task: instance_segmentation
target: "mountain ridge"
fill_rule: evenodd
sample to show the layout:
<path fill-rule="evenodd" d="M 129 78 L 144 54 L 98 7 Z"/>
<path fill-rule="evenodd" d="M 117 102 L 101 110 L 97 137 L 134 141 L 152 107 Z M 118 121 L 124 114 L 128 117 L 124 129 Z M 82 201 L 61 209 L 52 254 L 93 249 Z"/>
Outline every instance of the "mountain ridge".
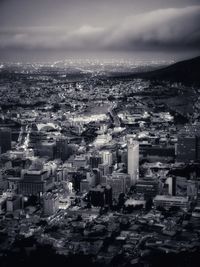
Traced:
<path fill-rule="evenodd" d="M 140 78 L 154 80 L 164 80 L 172 82 L 181 82 L 191 84 L 200 84 L 200 56 L 196 56 L 198 57 L 177 62 L 166 67 L 159 69 L 147 72 L 143 72 L 124 76 L 124 78 Z"/>

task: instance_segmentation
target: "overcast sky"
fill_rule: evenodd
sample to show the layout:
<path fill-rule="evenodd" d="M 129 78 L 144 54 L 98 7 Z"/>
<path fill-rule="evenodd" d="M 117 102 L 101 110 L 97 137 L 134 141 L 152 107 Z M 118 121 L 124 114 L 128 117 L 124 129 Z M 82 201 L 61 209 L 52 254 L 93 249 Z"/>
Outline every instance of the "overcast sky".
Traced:
<path fill-rule="evenodd" d="M 183 58 L 190 57 L 200 54 L 200 0 L 0 0 L 0 60 L 16 60 L 20 61 L 57 59 L 71 57 L 79 57 L 99 55 L 118 57 L 137 57 L 150 58 L 156 56 Z"/>

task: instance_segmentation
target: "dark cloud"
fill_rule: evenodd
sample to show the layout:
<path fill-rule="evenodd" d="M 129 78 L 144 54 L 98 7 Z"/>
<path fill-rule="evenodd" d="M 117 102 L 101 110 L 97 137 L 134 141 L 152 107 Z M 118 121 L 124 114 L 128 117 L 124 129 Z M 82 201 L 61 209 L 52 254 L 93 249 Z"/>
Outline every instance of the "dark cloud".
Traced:
<path fill-rule="evenodd" d="M 115 17 L 115 23 L 109 24 L 102 20 L 102 23 L 95 23 L 95 14 L 92 14 L 92 19 L 88 20 L 82 18 L 79 23 L 64 23 L 42 23 L 37 25 L 32 14 L 29 23 L 25 24 L 22 17 L 19 23 L 14 26 L 12 23 L 1 23 L 0 30 L 0 48 L 2 53 L 9 51 L 17 51 L 18 54 L 24 51 L 32 53 L 36 51 L 49 51 L 54 52 L 58 51 L 79 52 L 85 52 L 117 51 L 121 52 L 130 51 L 177 51 L 181 50 L 186 51 L 199 50 L 200 44 L 200 6 L 189 6 L 185 7 L 163 8 L 145 12 L 138 14 L 138 13 L 131 15 L 129 13 L 118 20 Z M 45 14 L 52 14 L 52 8 L 55 7 L 55 1 L 49 0 L 44 0 L 50 4 L 49 12 L 45 11 L 44 17 L 47 19 Z M 66 3 L 72 8 L 73 1 L 69 1 L 59 0 L 59 2 Z M 91 4 L 91 0 L 83 0 L 87 2 Z M 8 0 L 11 3 L 16 0 Z M 152 0 L 155 2 L 160 2 L 157 0 Z M 74 3 L 81 2 L 77 0 Z M 179 2 L 175 1 L 176 5 Z M 114 1 L 109 0 L 110 3 Z M 21 14 L 20 12 L 16 17 Z"/>
<path fill-rule="evenodd" d="M 109 28 L 99 27 L 95 27 L 88 25 L 84 25 L 77 29 L 71 31 L 62 27 L 19 27 L 13 28 L 5 27 L 0 29 L 0 48 L 7 48 L 40 49 L 85 50 L 131 50 L 166 49 L 189 49 L 198 48 L 200 44 L 200 6 L 194 6 L 192 7 L 163 9 L 133 16 L 126 18 L 122 23 Z"/>
<path fill-rule="evenodd" d="M 200 47 L 200 6 L 192 6 L 194 7 L 178 8 L 173 8 L 157 10 L 135 16 L 130 17 L 125 20 L 123 24 L 118 26 L 112 30 L 110 36 L 106 41 L 106 45 L 111 49 L 129 49 L 127 50 L 150 49 L 196 49 Z"/>

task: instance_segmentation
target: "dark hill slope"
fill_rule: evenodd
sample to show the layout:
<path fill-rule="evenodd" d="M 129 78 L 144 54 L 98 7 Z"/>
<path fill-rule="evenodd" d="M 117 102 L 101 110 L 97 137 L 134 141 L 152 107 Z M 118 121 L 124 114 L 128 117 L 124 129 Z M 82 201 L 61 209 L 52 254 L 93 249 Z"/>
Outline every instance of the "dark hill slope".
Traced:
<path fill-rule="evenodd" d="M 160 69 L 148 72 L 139 73 L 130 75 L 127 75 L 126 78 L 143 78 L 153 80 L 167 80 L 173 82 L 181 82 L 191 84 L 200 84 L 200 56 L 195 58 L 178 62 L 167 67 Z"/>

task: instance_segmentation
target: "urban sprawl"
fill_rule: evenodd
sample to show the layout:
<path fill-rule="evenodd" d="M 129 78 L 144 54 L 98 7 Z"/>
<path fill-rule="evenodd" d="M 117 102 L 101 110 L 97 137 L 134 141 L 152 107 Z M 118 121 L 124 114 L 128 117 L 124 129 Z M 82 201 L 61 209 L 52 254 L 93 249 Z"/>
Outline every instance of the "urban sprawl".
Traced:
<path fill-rule="evenodd" d="M 31 261 L 37 263 L 37 256 L 41 253 L 45 256 L 44 263 L 56 258 L 58 262 L 71 261 L 71 267 L 78 258 L 89 265 L 106 266 L 136 266 L 151 267 L 155 262 L 164 261 L 168 258 L 172 261 L 175 254 L 180 264 L 170 266 L 187 266 L 182 262 L 187 259 L 189 267 L 190 262 L 200 251 L 200 105 L 199 88 L 178 83 L 163 82 L 117 77 L 103 73 L 78 71 L 66 74 L 66 69 L 53 66 L 15 65 L 6 64 L 0 67 L 0 244 L 0 261 L 4 267 L 7 263 L 24 264 Z"/>

